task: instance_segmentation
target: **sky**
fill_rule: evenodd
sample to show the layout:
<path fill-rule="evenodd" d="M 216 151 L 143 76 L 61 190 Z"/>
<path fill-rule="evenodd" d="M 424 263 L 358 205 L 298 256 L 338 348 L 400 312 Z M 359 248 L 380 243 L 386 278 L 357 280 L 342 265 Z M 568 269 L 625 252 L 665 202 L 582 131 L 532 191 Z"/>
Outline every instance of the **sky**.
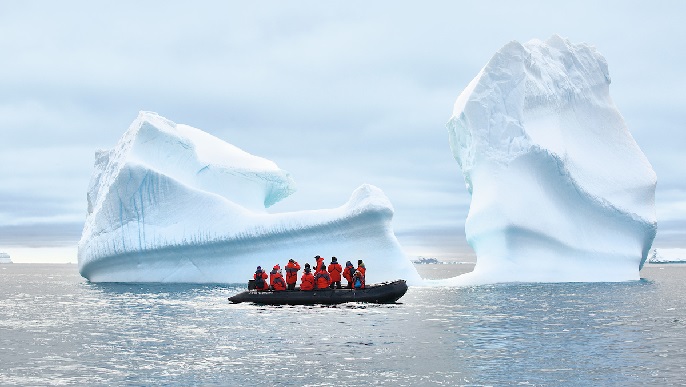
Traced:
<path fill-rule="evenodd" d="M 473 261 L 473 254 L 465 240 L 464 225 L 470 201 L 460 169 L 451 154 L 445 125 L 458 95 L 498 49 L 512 40 L 546 39 L 553 34 L 595 46 L 607 59 L 612 80 L 610 93 L 636 141 L 647 156 L 658 176 L 656 203 L 659 231 L 653 247 L 664 248 L 686 247 L 686 130 L 686 79 L 683 68 L 686 58 L 686 1 L 588 1 L 562 3 L 546 1 L 419 1 L 204 1 L 184 2 L 150 1 L 0 1 L 0 251 L 9 252 L 15 262 L 76 262 L 76 248 L 86 214 L 86 196 L 96 149 L 112 148 L 141 110 L 153 111 L 173 121 L 197 127 L 253 154 L 270 159 L 289 172 L 298 185 L 298 192 L 268 210 L 277 212 L 339 207 L 364 182 L 380 187 L 393 203 L 395 234 L 409 255 Z"/>

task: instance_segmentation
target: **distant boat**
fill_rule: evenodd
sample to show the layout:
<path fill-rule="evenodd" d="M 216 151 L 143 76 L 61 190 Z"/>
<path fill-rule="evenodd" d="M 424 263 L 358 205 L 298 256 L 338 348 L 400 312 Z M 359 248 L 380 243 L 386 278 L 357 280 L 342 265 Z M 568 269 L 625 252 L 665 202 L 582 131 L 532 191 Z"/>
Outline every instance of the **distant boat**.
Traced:
<path fill-rule="evenodd" d="M 363 289 L 330 289 L 307 291 L 296 290 L 290 291 L 266 291 L 250 290 L 242 292 L 228 298 L 233 303 L 250 302 L 259 304 L 282 305 L 338 304 L 350 302 L 385 303 L 394 303 L 404 295 L 408 288 L 405 280 L 396 280 L 396 281 L 372 285 L 368 286 Z"/>
<path fill-rule="evenodd" d="M 9 254 L 5 253 L 0 253 L 0 264 L 9 264 L 13 263 L 10 258 Z"/>

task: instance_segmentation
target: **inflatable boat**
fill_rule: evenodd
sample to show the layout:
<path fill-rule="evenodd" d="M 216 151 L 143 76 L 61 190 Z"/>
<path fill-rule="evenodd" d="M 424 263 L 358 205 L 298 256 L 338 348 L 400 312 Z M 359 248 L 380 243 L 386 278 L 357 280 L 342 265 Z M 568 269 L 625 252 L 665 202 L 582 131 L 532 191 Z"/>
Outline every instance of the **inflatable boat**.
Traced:
<path fill-rule="evenodd" d="M 363 289 L 328 289 L 307 291 L 295 290 L 277 291 L 265 290 L 267 291 L 249 290 L 245 291 L 228 298 L 232 303 L 250 302 L 260 304 L 277 305 L 338 304 L 350 302 L 383 303 L 394 303 L 404 295 L 408 288 L 405 280 L 396 280 L 396 281 L 377 284 L 368 286 Z"/>

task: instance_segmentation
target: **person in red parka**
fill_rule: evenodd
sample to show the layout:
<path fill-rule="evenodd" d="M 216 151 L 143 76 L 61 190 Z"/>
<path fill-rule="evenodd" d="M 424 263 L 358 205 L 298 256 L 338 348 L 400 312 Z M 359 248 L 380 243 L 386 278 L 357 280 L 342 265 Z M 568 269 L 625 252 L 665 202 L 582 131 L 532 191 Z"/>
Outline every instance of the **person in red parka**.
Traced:
<path fill-rule="evenodd" d="M 315 274 L 315 283 L 316 289 L 322 290 L 323 289 L 328 289 L 331 283 L 331 279 L 329 274 L 326 269 L 326 265 L 322 263 L 319 269 Z"/>
<path fill-rule="evenodd" d="M 358 260 L 358 265 L 357 270 L 361 272 L 362 276 L 365 276 L 366 278 L 366 269 L 365 265 L 362 260 Z"/>
<path fill-rule="evenodd" d="M 261 266 L 257 266 L 256 273 L 255 271 L 254 277 L 255 289 L 258 290 L 269 290 L 269 283 L 267 282 L 268 276 L 262 269 Z"/>
<path fill-rule="evenodd" d="M 323 263 L 324 265 L 324 258 L 323 258 L 318 255 L 314 257 L 316 261 L 315 265 L 314 266 L 314 271 L 316 275 L 316 273 L 320 268 Z"/>
<path fill-rule="evenodd" d="M 314 289 L 315 281 L 314 275 L 312 275 L 309 264 L 305 264 L 304 272 L 301 278 L 301 283 L 300 290 L 309 291 Z"/>
<path fill-rule="evenodd" d="M 353 277 L 356 270 L 355 269 L 353 265 L 350 261 L 346 261 L 346 266 L 343 272 L 343 276 L 347 281 L 348 282 L 346 288 L 351 289 L 352 289 L 353 285 Z"/>
<path fill-rule="evenodd" d="M 273 267 L 273 269 L 270 273 L 270 285 L 272 290 L 277 291 L 281 291 L 286 290 L 286 283 L 282 275 L 282 272 L 278 264 Z"/>
<path fill-rule="evenodd" d="M 341 265 L 337 261 L 337 257 L 332 257 L 332 260 L 327 269 L 330 276 L 331 283 L 330 287 L 333 288 L 341 289 L 341 275 L 343 271 Z"/>
<path fill-rule="evenodd" d="M 279 269 L 280 271 L 280 266 L 279 264 L 275 264 L 271 272 L 269 273 L 270 281 L 270 286 L 273 285 L 274 278 L 275 278 L 278 273 Z"/>
<path fill-rule="evenodd" d="M 293 259 L 289 259 L 289 261 L 285 268 L 286 270 L 286 282 L 288 290 L 294 290 L 297 280 L 297 276 L 298 272 L 301 268 L 297 261 Z"/>

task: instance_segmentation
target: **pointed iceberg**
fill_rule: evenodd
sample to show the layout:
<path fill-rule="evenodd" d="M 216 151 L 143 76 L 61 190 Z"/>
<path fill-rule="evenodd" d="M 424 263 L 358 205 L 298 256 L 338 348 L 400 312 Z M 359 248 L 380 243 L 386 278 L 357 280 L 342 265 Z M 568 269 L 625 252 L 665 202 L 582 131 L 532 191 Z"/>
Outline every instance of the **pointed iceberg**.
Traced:
<path fill-rule="evenodd" d="M 461 94 L 455 104 L 452 117 L 447 124 L 452 152 L 462 170 L 471 203 L 465 227 L 467 239 L 477 254 L 477 264 L 473 272 L 448 282 L 458 284 L 521 281 L 618 281 L 639 279 L 639 271 L 645 261 L 656 233 L 655 198 L 656 174 L 630 134 L 622 117 L 609 94 L 610 77 L 606 60 L 592 47 L 585 44 L 574 44 L 555 35 L 546 41 L 534 40 L 524 44 L 513 41 L 498 51 Z"/>
<path fill-rule="evenodd" d="M 418 274 L 398 243 L 391 227 L 393 207 L 381 190 L 371 185 L 363 185 L 354 191 L 349 201 L 339 208 L 275 214 L 269 214 L 265 209 L 296 191 L 291 176 L 269 160 L 255 156 L 198 129 L 172 122 L 152 112 L 141 112 L 113 150 L 97 152 L 95 166 L 87 195 L 88 212 L 78 250 L 79 269 L 82 276 L 94 282 L 151 282 L 242 283 L 252 276 L 256 266 L 285 265 L 289 258 L 313 264 L 312 256 L 337 256 L 341 261 L 363 259 L 369 269 L 368 281 L 375 282 L 400 278 L 417 281 Z"/>

